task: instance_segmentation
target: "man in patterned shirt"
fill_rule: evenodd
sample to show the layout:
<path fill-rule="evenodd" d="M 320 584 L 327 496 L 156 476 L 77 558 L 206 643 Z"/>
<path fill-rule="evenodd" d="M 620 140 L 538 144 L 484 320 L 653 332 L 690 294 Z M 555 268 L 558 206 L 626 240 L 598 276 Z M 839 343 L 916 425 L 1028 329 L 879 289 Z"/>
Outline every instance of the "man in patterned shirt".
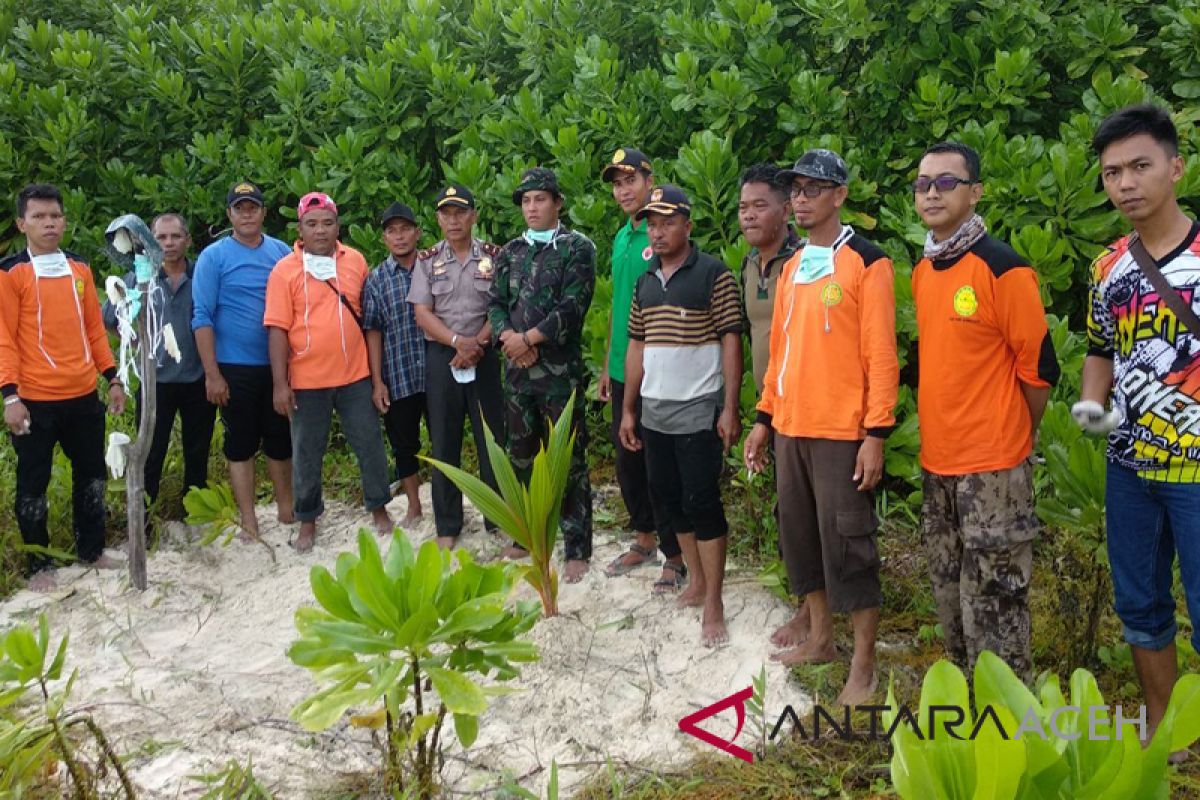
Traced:
<path fill-rule="evenodd" d="M 384 242 L 391 255 L 367 277 L 364 290 L 363 317 L 375 406 L 383 416 L 385 429 L 395 460 L 396 476 L 406 495 L 407 510 L 401 524 L 407 527 L 415 524 L 422 518 L 417 455 L 420 449 L 420 421 L 426 410 L 424 345 L 412 307 L 406 302 L 416 260 L 416 248 L 421 232 L 412 208 L 395 201 L 380 215 Z"/>
<path fill-rule="evenodd" d="M 1072 412 L 1086 430 L 1109 433 L 1106 490 L 1107 543 L 1117 609 L 1145 697 L 1148 736 L 1161 721 L 1177 677 L 1175 600 L 1171 597 L 1173 565 L 1177 554 L 1185 597 L 1193 627 L 1192 644 L 1200 649 L 1200 510 L 1200 330 L 1172 310 L 1139 263 L 1153 261 L 1182 310 L 1200 311 L 1200 226 L 1180 208 L 1174 190 L 1184 174 L 1184 162 L 1178 151 L 1178 134 L 1167 112 L 1148 104 L 1118 110 L 1101 123 L 1092 142 L 1100 161 L 1102 183 L 1112 203 L 1132 223 L 1135 233 L 1116 242 L 1094 263 L 1088 322 L 1089 352 L 1084 365 L 1080 400 Z M 1111 392 L 1113 411 L 1103 411 Z"/>

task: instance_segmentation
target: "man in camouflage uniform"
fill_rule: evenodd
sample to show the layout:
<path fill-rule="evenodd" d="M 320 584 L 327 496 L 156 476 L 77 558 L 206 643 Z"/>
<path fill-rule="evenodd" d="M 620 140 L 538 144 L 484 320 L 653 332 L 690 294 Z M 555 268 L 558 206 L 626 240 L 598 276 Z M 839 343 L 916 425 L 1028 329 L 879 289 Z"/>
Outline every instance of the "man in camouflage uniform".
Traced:
<path fill-rule="evenodd" d="M 587 472 L 587 434 L 583 411 L 588 372 L 582 356 L 582 328 L 594 291 L 595 247 L 587 237 L 567 229 L 559 219 L 563 201 L 553 170 L 535 167 L 524 171 L 512 201 L 521 207 L 528 229 L 523 235 L 507 243 L 497 256 L 488 315 L 494 339 L 507 358 L 505 412 L 508 431 L 508 454 L 523 479 L 527 480 L 548 422 L 559 418 L 573 391 L 576 396 L 574 419 L 576 438 L 560 521 L 565 553 L 564 581 L 579 582 L 587 570 L 592 550 L 591 489 Z M 520 548 L 510 547 L 505 553 L 514 558 L 525 554 Z"/>

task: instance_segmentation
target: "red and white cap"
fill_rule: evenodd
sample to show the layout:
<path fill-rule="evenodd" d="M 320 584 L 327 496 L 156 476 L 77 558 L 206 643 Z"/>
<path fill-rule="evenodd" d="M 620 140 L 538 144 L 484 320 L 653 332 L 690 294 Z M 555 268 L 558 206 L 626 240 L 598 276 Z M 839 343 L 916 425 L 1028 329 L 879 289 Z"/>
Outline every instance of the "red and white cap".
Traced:
<path fill-rule="evenodd" d="M 302 197 L 299 202 L 297 208 L 298 219 L 303 217 L 307 213 L 314 210 L 327 210 L 337 215 L 338 211 L 337 207 L 333 200 L 326 194 L 319 192 L 309 192 Z"/>

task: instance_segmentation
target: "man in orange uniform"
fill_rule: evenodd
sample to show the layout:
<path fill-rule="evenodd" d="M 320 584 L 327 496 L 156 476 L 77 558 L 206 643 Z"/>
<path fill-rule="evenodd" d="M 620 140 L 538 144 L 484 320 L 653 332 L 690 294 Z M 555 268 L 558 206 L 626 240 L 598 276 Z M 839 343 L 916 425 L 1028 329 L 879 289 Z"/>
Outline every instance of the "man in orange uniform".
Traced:
<path fill-rule="evenodd" d="M 4 416 L 17 456 L 15 508 L 24 544 L 43 547 L 49 546 L 47 494 L 56 442 L 72 464 L 74 533 L 80 560 L 104 569 L 118 564 L 103 554 L 105 513 L 104 406 L 97 397 L 97 374 L 103 374 L 108 384 L 109 413 L 121 415 L 126 400 L 104 329 L 99 302 L 90 266 L 79 257 L 58 248 L 66 226 L 61 192 L 50 184 L 32 184 L 22 189 L 17 198 L 17 227 L 26 237 L 26 250 L 0 262 L 0 390 L 4 398 Z M 56 585 L 51 560 L 34 552 L 27 563 L 31 590 L 47 591 Z"/>
<path fill-rule="evenodd" d="M 1033 268 L 1008 245 L 988 235 L 975 207 L 983 193 L 978 154 L 960 143 L 940 143 L 924 154 L 913 186 L 917 210 L 929 231 L 922 260 L 913 269 L 912 284 L 919 334 L 919 413 L 924 484 L 923 530 L 938 613 L 949 655 L 961 666 L 971 668 L 982 650 L 995 651 L 1026 681 L 1031 677 L 1029 588 L 1034 540 L 1040 526 L 1034 510 L 1031 455 L 1034 437 L 1059 370 Z"/>
<path fill-rule="evenodd" d="M 300 553 L 312 549 L 316 534 L 316 519 L 323 513 L 322 470 L 334 409 L 338 412 L 342 430 L 358 461 L 366 509 L 371 511 L 377 532 L 389 535 L 395 526 L 385 506 L 391 498 L 387 472 L 387 460 L 373 397 L 366 343 L 360 324 L 362 291 L 369 271 L 361 253 L 340 243 L 337 207 L 329 196 L 314 191 L 302 197 L 297 209 L 299 238 L 293 253 L 281 259 L 268 278 L 264 325 L 268 328 L 275 411 L 291 419 L 295 515 L 300 524 L 299 536 L 291 544 Z"/>
<path fill-rule="evenodd" d="M 872 490 L 882 477 L 884 441 L 892 428 L 900 375 L 895 340 L 895 311 L 892 262 L 881 249 L 841 222 L 838 214 L 847 196 L 848 170 L 840 156 L 826 149 L 810 150 L 779 178 L 790 181 L 793 212 L 810 237 L 781 268 L 770 330 L 770 348 L 757 421 L 743 448 L 747 469 L 761 471 L 766 465 L 768 439 L 774 432 L 781 546 L 792 590 L 803 599 L 812 617 L 809 636 L 774 658 L 787 664 L 834 660 L 832 611 L 851 613 L 856 643 L 847 682 L 836 702 L 849 705 L 865 704 L 876 688 L 874 649 L 882 599 Z M 795 618 L 771 637 L 776 644 L 787 631 L 803 627 L 804 614 L 798 609 Z"/>

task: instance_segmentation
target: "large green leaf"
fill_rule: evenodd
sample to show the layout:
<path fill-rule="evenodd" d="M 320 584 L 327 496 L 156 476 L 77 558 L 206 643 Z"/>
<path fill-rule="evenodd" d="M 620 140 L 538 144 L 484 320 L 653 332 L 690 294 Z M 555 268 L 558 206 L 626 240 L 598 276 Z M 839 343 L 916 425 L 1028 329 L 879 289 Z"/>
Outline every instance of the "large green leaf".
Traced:
<path fill-rule="evenodd" d="M 425 666 L 424 671 L 431 681 L 434 689 L 449 711 L 455 714 L 482 714 L 487 708 L 486 696 L 480 687 L 463 674 L 454 671 L 432 666 Z"/>

